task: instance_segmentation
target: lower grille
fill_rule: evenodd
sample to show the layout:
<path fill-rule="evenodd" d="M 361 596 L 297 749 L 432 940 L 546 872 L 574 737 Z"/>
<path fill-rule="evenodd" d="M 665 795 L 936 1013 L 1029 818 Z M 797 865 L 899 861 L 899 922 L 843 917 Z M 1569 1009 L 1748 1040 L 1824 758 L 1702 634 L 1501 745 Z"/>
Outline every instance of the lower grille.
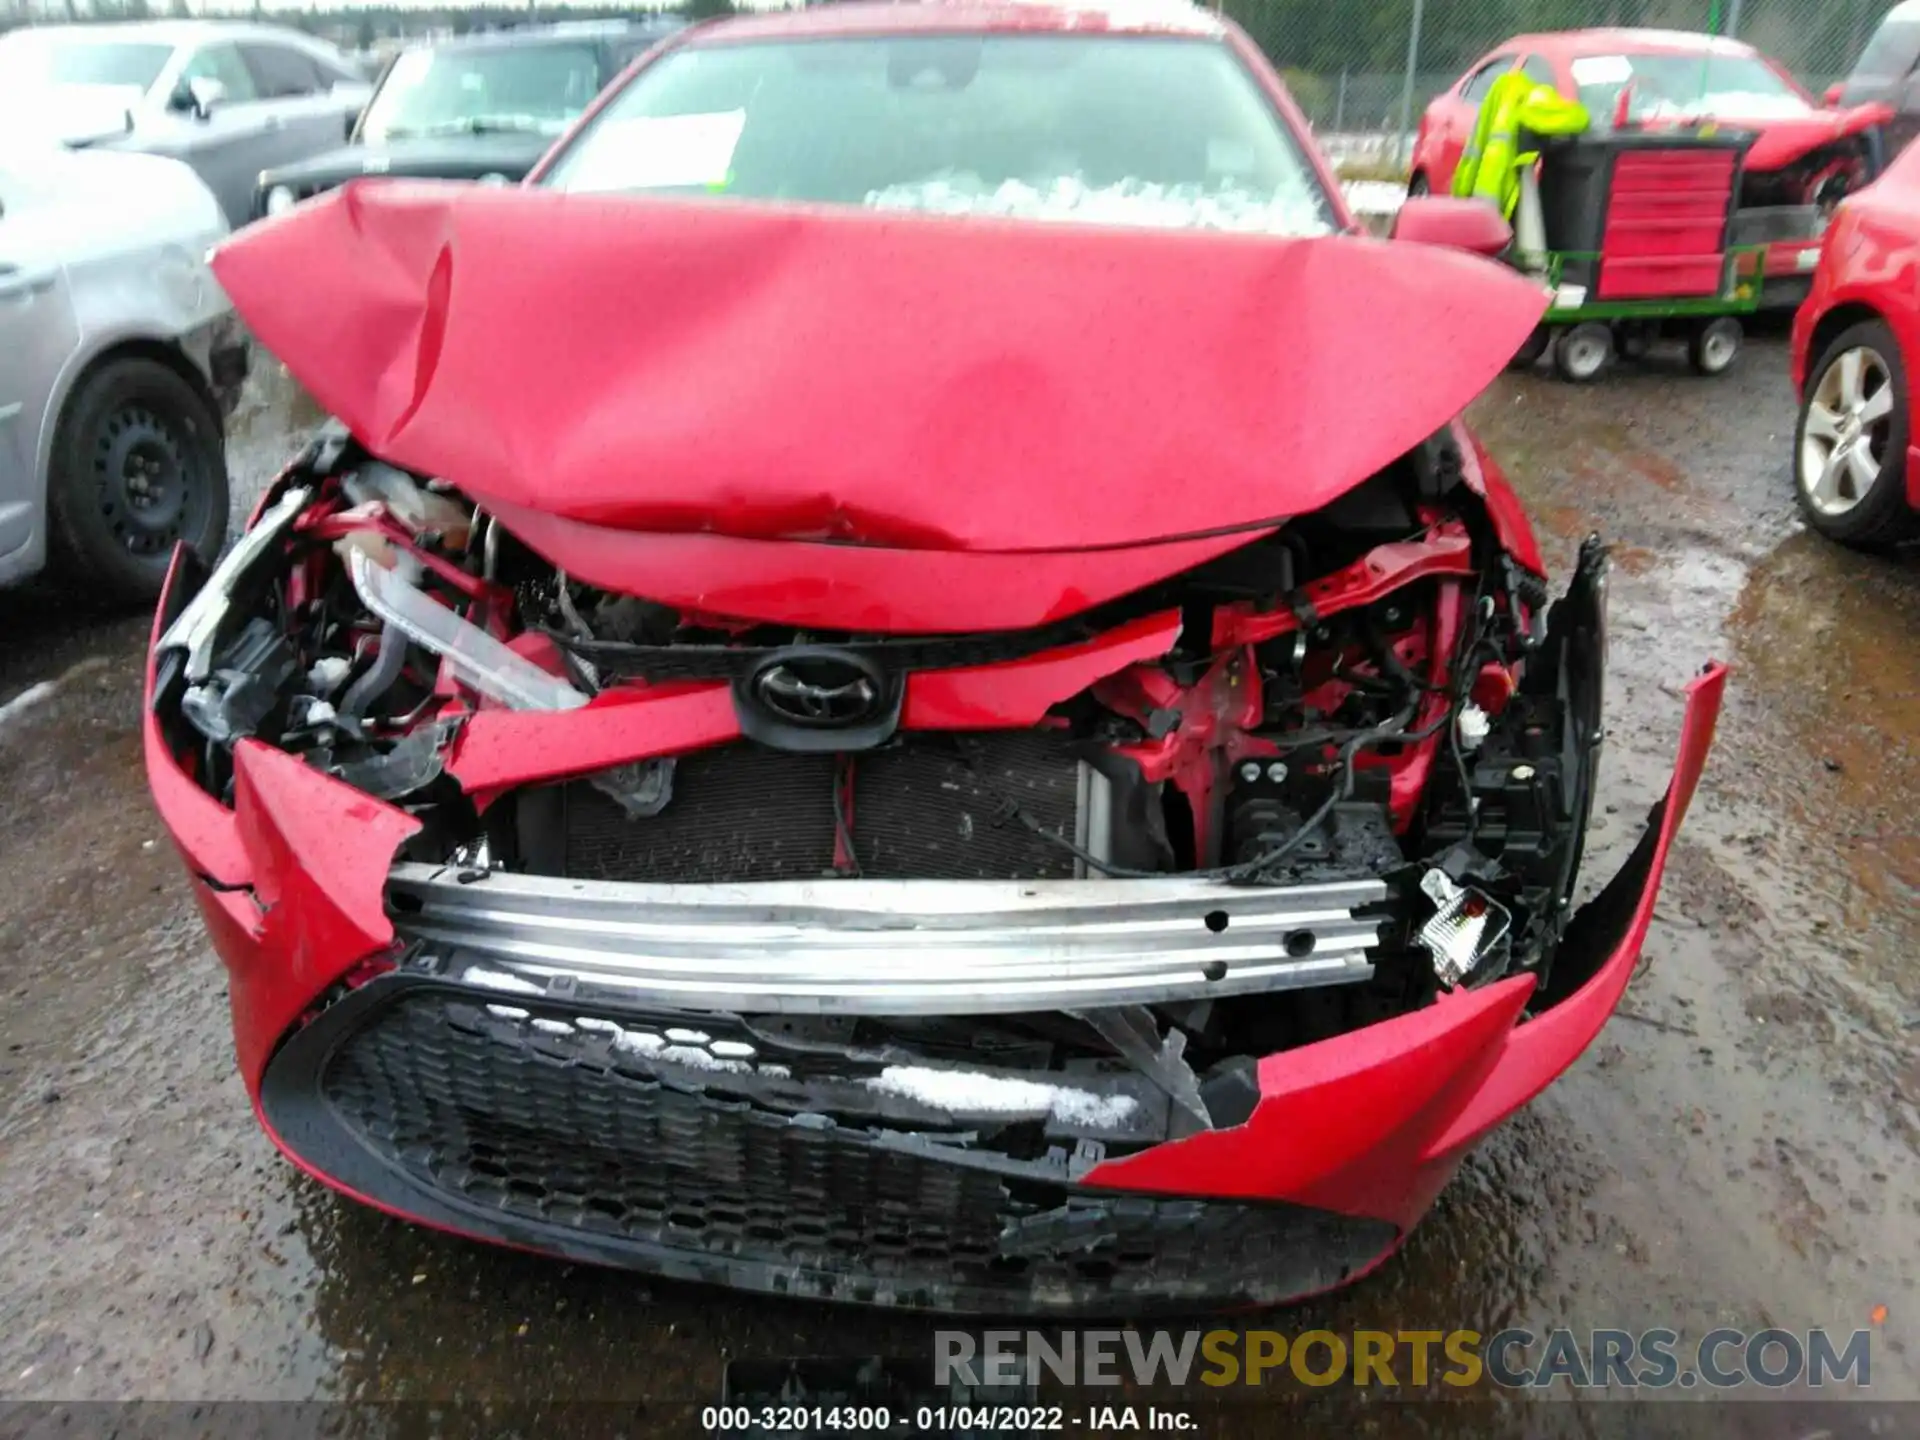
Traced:
<path fill-rule="evenodd" d="M 852 847 L 861 875 L 867 878 L 986 879 L 1072 878 L 1073 854 L 1000 813 L 1008 800 L 1048 831 L 1074 841 L 1080 766 L 1068 740 L 1041 732 L 1006 732 L 972 736 L 917 736 L 854 759 Z M 631 819 L 612 799 L 585 782 L 562 786 L 562 850 L 558 860 L 535 856 L 535 869 L 581 879 L 670 883 L 771 881 L 814 878 L 832 873 L 835 836 L 835 756 L 787 754 L 744 743 L 684 757 L 677 762 L 671 803 L 656 817 Z"/>
<path fill-rule="evenodd" d="M 311 1163 L 366 1196 L 432 1222 L 552 1252 L 689 1278 L 797 1295 L 958 1311 L 1137 1313 L 1144 1309 L 1271 1303 L 1335 1284 L 1393 1243 L 1392 1226 L 1294 1207 L 1113 1193 L 1033 1174 L 1039 1167 L 986 1156 L 987 1165 L 925 1153 L 932 1142 L 699 1092 L 698 1070 L 659 1065 L 595 1045 L 591 1030 L 567 1038 L 540 1030 L 540 1003 L 515 997 L 477 997 L 439 983 L 398 975 L 364 985 L 289 1040 L 268 1069 L 261 1100 L 281 1139 Z M 499 1000 L 513 998 L 520 1023 L 498 1024 Z"/>

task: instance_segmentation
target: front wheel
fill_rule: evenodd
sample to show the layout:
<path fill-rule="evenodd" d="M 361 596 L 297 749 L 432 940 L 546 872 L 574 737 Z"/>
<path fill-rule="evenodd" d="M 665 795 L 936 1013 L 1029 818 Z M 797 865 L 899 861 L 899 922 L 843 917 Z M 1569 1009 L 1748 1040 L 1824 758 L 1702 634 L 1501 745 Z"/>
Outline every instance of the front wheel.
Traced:
<path fill-rule="evenodd" d="M 1743 338 L 1743 330 L 1739 321 L 1731 317 L 1719 317 L 1697 328 L 1689 340 L 1689 360 L 1696 372 L 1705 376 L 1714 376 L 1725 372 L 1733 363 L 1738 354 Z"/>
<path fill-rule="evenodd" d="M 1885 548 L 1920 533 L 1920 519 L 1905 501 L 1910 415 L 1905 367 L 1895 336 L 1882 321 L 1868 321 L 1851 327 L 1835 339 L 1809 370 L 1795 441 L 1796 494 L 1802 514 L 1812 528 L 1841 543 L 1868 549 Z"/>
<path fill-rule="evenodd" d="M 1554 354 L 1555 369 L 1563 378 L 1574 383 L 1588 383 L 1598 378 L 1610 364 L 1614 353 L 1614 342 L 1611 327 L 1601 322 L 1586 322 L 1569 328 L 1559 337 Z"/>
<path fill-rule="evenodd" d="M 56 430 L 49 474 L 48 501 L 54 568 L 63 579 L 129 602 L 148 602 L 159 596 L 175 544 L 183 540 L 211 561 L 226 535 L 229 499 L 222 429 L 218 415 L 189 382 L 166 365 L 143 357 L 111 360 L 84 378 L 68 401 Z"/>

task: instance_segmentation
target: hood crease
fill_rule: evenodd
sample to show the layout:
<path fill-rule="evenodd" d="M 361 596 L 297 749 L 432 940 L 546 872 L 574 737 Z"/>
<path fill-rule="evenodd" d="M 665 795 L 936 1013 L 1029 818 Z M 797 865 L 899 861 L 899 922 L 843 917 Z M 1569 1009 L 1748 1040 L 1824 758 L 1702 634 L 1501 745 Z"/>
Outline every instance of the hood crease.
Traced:
<path fill-rule="evenodd" d="M 354 182 L 245 230 L 215 253 L 214 270 L 255 334 L 320 402 L 383 459 L 452 481 L 475 500 L 620 532 L 968 552 L 1089 551 L 1255 527 L 1323 506 L 1448 423 L 1504 367 L 1545 310 L 1541 289 L 1500 266 L 1462 253 L 1343 235 L 1303 239 L 680 200 L 585 196 L 404 181 Z"/>

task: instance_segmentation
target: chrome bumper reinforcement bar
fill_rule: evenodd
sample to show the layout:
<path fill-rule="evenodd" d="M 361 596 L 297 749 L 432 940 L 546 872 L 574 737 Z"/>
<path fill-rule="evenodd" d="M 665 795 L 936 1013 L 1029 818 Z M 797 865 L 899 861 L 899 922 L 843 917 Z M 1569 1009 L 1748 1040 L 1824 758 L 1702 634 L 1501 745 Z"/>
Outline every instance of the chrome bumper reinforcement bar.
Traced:
<path fill-rule="evenodd" d="M 834 880 L 717 885 L 601 883 L 489 871 L 462 884 L 451 868 L 407 863 L 392 870 L 388 899 L 398 933 L 486 969 L 497 988 L 542 990 L 556 978 L 617 991 L 636 1003 L 755 1013 L 908 1015 L 995 1013 L 1173 1002 L 1364 981 L 1373 973 L 1367 950 L 1377 943 L 1380 920 L 1355 913 L 1386 898 L 1385 884 L 1373 880 L 1286 888 L 1239 887 L 1177 876 L 1147 880 L 972 881 Z"/>

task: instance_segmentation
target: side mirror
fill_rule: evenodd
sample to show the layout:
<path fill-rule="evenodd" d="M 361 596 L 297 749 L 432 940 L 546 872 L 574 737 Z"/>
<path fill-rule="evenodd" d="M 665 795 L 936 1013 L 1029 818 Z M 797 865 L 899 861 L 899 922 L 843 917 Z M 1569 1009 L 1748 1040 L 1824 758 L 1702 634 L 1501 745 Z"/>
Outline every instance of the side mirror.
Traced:
<path fill-rule="evenodd" d="M 1822 99 L 1823 105 L 1830 109 L 1839 107 L 1844 90 L 1844 83 L 1837 82 L 1831 85 L 1823 92 Z"/>
<path fill-rule="evenodd" d="M 192 114 L 195 119 L 204 121 L 210 118 L 214 110 L 226 102 L 227 95 L 224 85 L 212 78 L 200 77 L 186 82 L 172 97 L 172 107 Z"/>
<path fill-rule="evenodd" d="M 1390 232 L 1390 239 L 1461 249 L 1489 257 L 1503 253 L 1513 242 L 1512 229 L 1493 206 L 1481 200 L 1428 195 L 1408 198 L 1401 205 Z"/>

